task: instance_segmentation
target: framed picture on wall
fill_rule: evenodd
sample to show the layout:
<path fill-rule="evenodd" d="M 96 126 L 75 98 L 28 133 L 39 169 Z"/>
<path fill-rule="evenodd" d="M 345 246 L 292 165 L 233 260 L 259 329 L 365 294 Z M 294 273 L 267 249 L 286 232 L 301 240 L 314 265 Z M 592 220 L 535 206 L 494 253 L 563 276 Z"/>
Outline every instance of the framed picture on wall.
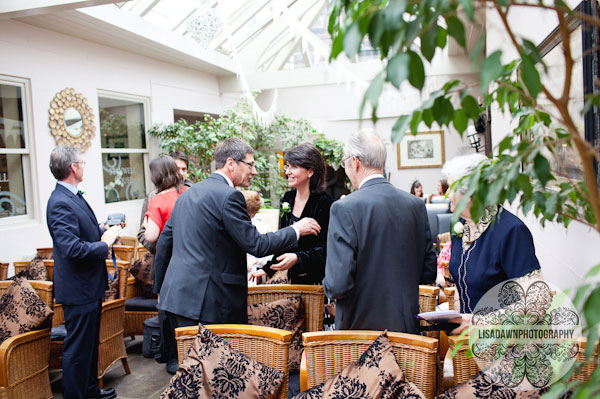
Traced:
<path fill-rule="evenodd" d="M 597 146 L 600 139 L 600 115 L 598 107 L 590 107 L 585 114 L 580 113 L 584 106 L 586 96 L 597 92 L 598 88 L 597 82 L 600 77 L 599 69 L 600 63 L 598 28 L 574 18 L 569 25 L 571 54 L 574 62 L 571 78 L 571 87 L 568 108 L 580 135 L 593 146 Z M 542 83 L 554 97 L 561 97 L 564 81 L 565 61 L 561 44 L 563 39 L 558 26 L 537 46 L 548 72 L 541 75 Z M 545 151 L 544 155 L 549 159 L 552 171 L 559 181 L 584 179 L 582 162 L 577 151 L 566 144 L 562 143 L 554 147 L 554 152 Z M 576 11 L 589 15 L 597 16 L 600 11 L 597 1 L 584 1 L 577 6 Z M 542 94 L 537 102 L 550 114 L 558 114 L 556 107 Z M 542 127 L 541 134 L 550 134 L 547 128 Z M 594 168 L 598 176 L 598 162 L 594 161 Z M 561 127 L 560 122 L 554 122 L 553 128 Z"/>
<path fill-rule="evenodd" d="M 444 138 L 443 131 L 429 131 L 427 132 L 420 132 L 416 135 L 407 133 L 401 142 L 397 144 L 398 162 L 398 169 L 425 168 L 439 168 L 445 163 L 444 150 Z"/>

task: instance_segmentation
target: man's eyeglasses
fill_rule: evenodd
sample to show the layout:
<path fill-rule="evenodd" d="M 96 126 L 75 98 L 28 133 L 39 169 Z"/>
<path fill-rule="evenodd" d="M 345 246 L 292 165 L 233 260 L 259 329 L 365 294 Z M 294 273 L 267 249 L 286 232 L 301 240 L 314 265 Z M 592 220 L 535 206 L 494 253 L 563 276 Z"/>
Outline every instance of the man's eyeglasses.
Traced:
<path fill-rule="evenodd" d="M 354 155 L 348 155 L 348 156 L 343 158 L 340 162 L 340 164 L 341 168 L 345 168 L 345 162 L 353 156 Z"/>
<path fill-rule="evenodd" d="M 241 162 L 247 165 L 252 169 L 255 168 L 255 164 L 254 162 L 250 162 L 252 163 L 243 160 L 239 160 L 236 162 Z"/>

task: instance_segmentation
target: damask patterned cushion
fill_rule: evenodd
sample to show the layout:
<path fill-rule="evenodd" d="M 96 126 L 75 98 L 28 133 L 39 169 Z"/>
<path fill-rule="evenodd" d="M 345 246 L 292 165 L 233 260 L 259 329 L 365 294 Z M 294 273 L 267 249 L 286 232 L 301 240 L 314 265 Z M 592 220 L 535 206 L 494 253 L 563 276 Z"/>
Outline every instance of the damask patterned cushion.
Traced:
<path fill-rule="evenodd" d="M 156 298 L 156 295 L 153 291 L 153 262 L 154 256 L 150 252 L 146 252 L 141 260 L 136 260 L 130 270 L 131 273 L 141 285 L 142 289 L 143 296 L 146 298 Z"/>
<path fill-rule="evenodd" d="M 115 280 L 108 279 L 108 288 L 105 292 L 105 294 L 103 298 L 103 302 L 109 301 L 111 300 L 118 299 L 119 297 L 119 275 L 118 273 L 114 279 Z M 114 274 L 114 271 L 110 271 L 111 276 L 115 275 Z"/>
<path fill-rule="evenodd" d="M 14 279 L 20 277 L 30 280 L 49 281 L 49 275 L 46 267 L 44 264 L 42 259 L 36 257 L 23 269 L 18 273 L 9 279 L 15 280 Z"/>
<path fill-rule="evenodd" d="M 525 391 L 506 387 L 495 383 L 483 372 L 479 372 L 465 382 L 457 385 L 451 388 L 442 394 L 438 396 L 438 399 L 480 399 L 484 398 L 501 399 L 535 399 L 540 398 L 542 394 L 548 391 L 550 387 L 536 390 Z"/>
<path fill-rule="evenodd" d="M 291 280 L 288 276 L 288 270 L 283 270 L 285 271 L 277 271 L 270 279 L 265 282 L 265 284 L 291 284 Z"/>
<path fill-rule="evenodd" d="M 35 290 L 27 280 L 21 277 L 17 277 L 3 294 L 0 298 L 0 343 L 10 337 L 27 332 L 31 331 L 40 326 L 53 312 L 48 306 L 39 296 Z"/>
<path fill-rule="evenodd" d="M 305 308 L 301 296 L 286 298 L 271 302 L 252 305 L 248 305 L 248 323 L 252 325 L 264 326 L 286 330 L 293 333 L 289 350 L 289 368 L 290 372 L 298 371 L 303 351 L 302 336 L 306 329 L 306 323 Z"/>
<path fill-rule="evenodd" d="M 386 332 L 383 332 L 367 349 L 356 362 L 352 362 L 343 370 L 323 383 L 314 387 L 295 396 L 294 399 L 309 399 L 326 398 L 330 399 L 355 398 L 373 399 L 378 398 L 388 399 L 399 398 L 424 399 L 424 396 L 414 384 L 405 381 L 403 372 L 398 365 Z"/>
<path fill-rule="evenodd" d="M 160 398 L 220 398 L 224 399 L 245 398 L 259 398 L 263 399 L 276 398 L 283 382 L 285 377 L 284 373 L 273 369 L 259 362 L 252 359 L 240 352 L 231 348 L 227 342 L 200 324 L 198 334 L 188 353 L 188 357 L 180 364 L 179 369 Z"/>

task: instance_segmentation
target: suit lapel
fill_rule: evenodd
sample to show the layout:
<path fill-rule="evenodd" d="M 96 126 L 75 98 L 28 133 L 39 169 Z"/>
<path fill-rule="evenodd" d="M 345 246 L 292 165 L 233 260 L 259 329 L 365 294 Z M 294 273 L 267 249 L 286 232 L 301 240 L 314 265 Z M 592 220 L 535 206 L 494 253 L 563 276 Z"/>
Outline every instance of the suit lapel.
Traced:
<path fill-rule="evenodd" d="M 84 199 L 80 198 L 76 195 L 71 192 L 66 188 L 59 184 L 55 186 L 59 189 L 78 206 L 82 209 L 85 214 L 90 218 L 92 222 L 97 226 L 98 222 L 93 211 L 89 205 Z"/>

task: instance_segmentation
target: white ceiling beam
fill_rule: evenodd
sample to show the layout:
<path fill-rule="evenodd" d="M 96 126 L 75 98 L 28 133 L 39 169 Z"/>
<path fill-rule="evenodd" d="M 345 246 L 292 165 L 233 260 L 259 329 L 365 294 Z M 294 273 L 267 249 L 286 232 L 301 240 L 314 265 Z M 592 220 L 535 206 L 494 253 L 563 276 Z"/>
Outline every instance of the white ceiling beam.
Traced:
<path fill-rule="evenodd" d="M 2 0 L 0 3 L 0 19 L 16 18 L 39 15 L 68 10 L 114 3 L 114 0 Z"/>

